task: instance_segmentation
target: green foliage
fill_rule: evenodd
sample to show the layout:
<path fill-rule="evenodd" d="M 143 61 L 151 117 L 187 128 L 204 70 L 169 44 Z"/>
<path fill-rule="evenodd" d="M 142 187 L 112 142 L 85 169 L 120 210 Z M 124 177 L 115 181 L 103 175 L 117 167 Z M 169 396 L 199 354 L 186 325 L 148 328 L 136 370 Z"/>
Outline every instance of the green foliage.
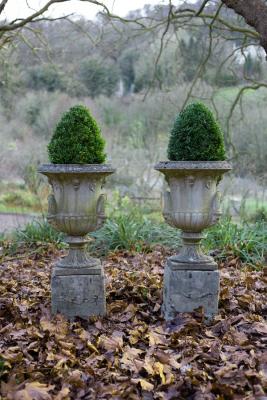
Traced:
<path fill-rule="evenodd" d="M 91 236 L 95 239 L 90 246 L 91 250 L 99 254 L 104 255 L 109 251 L 120 250 L 125 250 L 137 252 L 148 251 L 157 244 L 164 245 L 171 248 L 176 248 L 179 244 L 179 235 L 171 228 L 163 224 L 154 224 L 152 221 L 145 217 L 137 217 L 131 212 L 128 214 L 122 214 L 107 221 L 103 228 L 95 232 Z"/>
<path fill-rule="evenodd" d="M 181 245 L 179 230 L 170 227 L 164 223 L 158 222 L 144 215 L 128 202 L 127 210 L 123 208 L 119 213 L 115 212 L 101 229 L 91 235 L 95 239 L 90 245 L 90 250 L 98 254 L 103 255 L 110 251 L 119 250 L 127 250 L 140 252 L 150 250 L 157 244 L 165 246 L 174 249 Z M 207 236 L 203 241 L 203 245 L 207 252 L 215 250 L 217 258 L 225 258 L 230 255 L 237 257 L 245 264 L 258 267 L 263 263 L 266 250 L 265 245 L 267 238 L 267 228 L 266 223 L 262 222 L 251 224 L 244 223 L 240 226 L 232 222 L 230 218 L 223 218 L 220 223 L 211 228 L 207 232 Z"/>
<path fill-rule="evenodd" d="M 73 107 L 63 115 L 61 120 L 57 125 L 48 147 L 49 158 L 52 163 L 67 164 L 81 164 L 85 163 L 90 164 L 96 164 L 103 163 L 105 160 L 104 148 L 105 142 L 101 135 L 101 132 L 96 122 L 86 107 L 81 105 L 78 105 Z"/>
<path fill-rule="evenodd" d="M 117 205 L 114 204 L 107 210 L 109 215 L 108 219 L 104 226 L 99 230 L 90 234 L 93 239 L 90 243 L 89 247 L 89 251 L 98 255 L 106 255 L 109 251 L 124 250 L 138 252 L 151 251 L 155 245 L 162 245 L 168 248 L 177 250 L 181 243 L 180 235 L 178 230 L 169 226 L 165 223 L 161 222 L 161 218 L 153 218 L 144 212 L 139 208 L 127 197 L 117 199 Z M 207 230 L 207 236 L 202 242 L 206 252 L 213 251 L 218 259 L 224 259 L 230 256 L 238 257 L 243 263 L 255 267 L 260 267 L 264 261 L 266 256 L 267 226 L 266 221 L 262 221 L 254 223 L 249 223 L 243 222 L 239 225 L 231 221 L 231 219 L 225 217 L 218 224 Z M 40 219 L 28 224 L 23 228 L 16 230 L 12 236 L 12 242 L 8 252 L 15 254 L 21 246 L 35 247 L 37 245 L 51 243 L 59 247 L 64 247 L 64 235 L 56 231 L 49 225 L 45 219 Z M 4 241 L 3 236 L 0 240 Z"/>
<path fill-rule="evenodd" d="M 249 217 L 249 221 L 254 222 L 263 222 L 263 221 L 267 223 L 267 208 L 262 206 L 254 211 Z"/>
<path fill-rule="evenodd" d="M 206 239 L 202 241 L 207 250 L 217 250 L 220 258 L 224 258 L 228 255 L 233 255 L 240 258 L 240 260 L 246 264 L 250 264 L 254 266 L 260 265 L 264 261 L 264 257 L 266 252 L 267 232 L 267 227 L 266 222 L 258 222 L 254 224 L 244 223 L 243 221 L 242 225 L 238 225 L 232 222 L 230 218 L 224 218 L 216 225 L 208 230 Z"/>
<path fill-rule="evenodd" d="M 62 246 L 63 240 L 63 234 L 58 232 L 54 229 L 51 226 L 45 219 L 39 220 L 37 219 L 32 222 L 27 224 L 26 226 L 21 229 L 17 229 L 13 234 L 13 239 L 14 243 L 26 245 L 30 247 L 37 244 L 48 243 L 52 243 L 57 245 Z"/>
<path fill-rule="evenodd" d="M 26 86 L 31 89 L 38 90 L 46 89 L 47 91 L 51 92 L 64 89 L 66 83 L 64 77 L 63 73 L 55 66 L 50 64 L 42 64 L 44 65 L 39 65 L 31 68 L 27 70 L 26 77 Z"/>
<path fill-rule="evenodd" d="M 138 93 L 143 90 L 154 88 L 154 89 L 173 88 L 175 84 L 179 82 L 181 76 L 180 73 L 179 56 L 176 48 L 173 43 L 169 43 L 164 50 L 157 65 L 155 65 L 156 59 L 158 54 L 154 42 L 154 44 L 151 48 L 147 50 L 146 57 L 140 57 L 135 61 L 134 68 L 134 73 L 135 77 L 134 84 L 134 92 Z"/>
<path fill-rule="evenodd" d="M 114 65 L 110 63 L 107 63 L 101 60 L 91 58 L 83 60 L 80 67 L 79 76 L 82 82 L 86 88 L 89 96 L 93 98 L 102 95 L 111 96 L 116 90 L 119 79 L 118 68 Z"/>
<path fill-rule="evenodd" d="M 212 113 L 203 103 L 196 102 L 189 105 L 178 115 L 171 132 L 168 149 L 168 158 L 173 161 L 219 161 L 225 159 L 225 153 L 223 135 L 220 126 L 216 121 Z"/>
<path fill-rule="evenodd" d="M 6 208 L 2 208 L 7 211 L 8 209 L 17 208 L 25 210 L 26 209 L 31 209 L 29 210 L 35 209 L 38 203 L 38 200 L 36 196 L 32 193 L 24 189 L 13 189 L 6 191 L 0 195 L 0 205 L 4 206 Z"/>
<path fill-rule="evenodd" d="M 119 201 L 119 205 L 112 210 L 110 210 L 110 216 L 104 226 L 99 230 L 90 235 L 94 240 L 90 245 L 90 250 L 98 254 L 103 255 L 110 251 L 119 250 L 125 250 L 138 252 L 151 250 L 153 246 L 157 244 L 164 245 L 171 248 L 176 248 L 180 243 L 179 235 L 176 229 L 170 227 L 164 223 L 156 223 L 145 215 L 140 208 L 138 208 L 132 203 L 128 197 L 124 197 Z"/>

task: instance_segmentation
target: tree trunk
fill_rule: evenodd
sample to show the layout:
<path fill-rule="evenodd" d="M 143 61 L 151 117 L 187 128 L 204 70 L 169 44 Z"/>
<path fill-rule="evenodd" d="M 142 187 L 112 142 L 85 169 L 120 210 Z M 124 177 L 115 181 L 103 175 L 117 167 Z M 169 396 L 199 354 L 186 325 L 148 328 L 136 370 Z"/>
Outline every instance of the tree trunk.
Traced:
<path fill-rule="evenodd" d="M 255 29 L 260 35 L 260 43 L 264 49 L 267 55 L 267 3 L 263 0 L 221 0 L 227 7 L 232 9 L 238 14 L 242 16 L 245 20 L 247 24 L 255 28 Z"/>

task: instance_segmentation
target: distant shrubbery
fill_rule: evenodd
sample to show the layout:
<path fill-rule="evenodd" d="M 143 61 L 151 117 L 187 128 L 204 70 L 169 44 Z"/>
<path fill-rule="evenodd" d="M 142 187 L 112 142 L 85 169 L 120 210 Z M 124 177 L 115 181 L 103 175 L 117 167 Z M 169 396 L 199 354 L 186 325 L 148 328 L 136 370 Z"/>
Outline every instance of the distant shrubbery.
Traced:
<path fill-rule="evenodd" d="M 64 73 L 56 66 L 51 64 L 44 64 L 29 68 L 26 72 L 25 82 L 27 87 L 31 89 L 37 90 L 41 90 L 45 89 L 50 92 L 58 90 L 64 90 L 66 85 L 66 81 L 64 77 Z"/>
<path fill-rule="evenodd" d="M 87 90 L 87 95 L 93 98 L 102 95 L 111 96 L 117 90 L 119 78 L 119 71 L 116 65 L 106 61 L 92 58 L 87 58 L 89 59 L 84 59 L 81 63 L 79 73 L 79 77 L 84 86 Z"/>
<path fill-rule="evenodd" d="M 3 204 L 10 207 L 33 208 L 36 204 L 36 199 L 32 194 L 25 190 L 15 190 L 2 194 L 0 197 L 0 204 L 2 203 Z"/>

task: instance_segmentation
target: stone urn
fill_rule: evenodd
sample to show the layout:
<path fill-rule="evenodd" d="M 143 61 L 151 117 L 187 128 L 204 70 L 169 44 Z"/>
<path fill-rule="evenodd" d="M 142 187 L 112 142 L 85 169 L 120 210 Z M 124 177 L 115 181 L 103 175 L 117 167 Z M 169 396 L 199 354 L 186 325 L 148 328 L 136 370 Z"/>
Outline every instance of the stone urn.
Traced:
<path fill-rule="evenodd" d="M 218 312 L 219 280 L 218 266 L 213 258 L 203 253 L 200 245 L 204 229 L 216 224 L 221 214 L 220 207 L 220 196 L 217 186 L 224 173 L 231 170 L 231 165 L 226 161 L 170 161 L 158 163 L 154 169 L 163 173 L 170 189 L 164 193 L 164 201 L 163 216 L 169 225 L 182 230 L 182 247 L 179 253 L 169 258 L 166 265 L 164 275 L 163 307 L 162 308 L 165 319 L 172 319 L 179 312 L 190 312 L 202 306 L 206 318 L 210 319 Z"/>
<path fill-rule="evenodd" d="M 86 249 L 87 241 L 87 234 L 100 228 L 105 220 L 104 208 L 105 196 L 102 192 L 103 185 L 106 177 L 115 171 L 110 165 L 102 164 L 44 164 L 37 171 L 47 176 L 53 192 L 48 196 L 48 211 L 47 220 L 55 229 L 66 234 L 66 241 L 69 245 L 69 253 L 56 263 L 53 268 L 51 282 L 52 314 L 59 312 L 70 319 L 77 317 L 85 318 L 95 315 L 104 315 L 106 311 L 105 298 L 105 289 L 103 268 L 99 260 L 90 256 Z"/>

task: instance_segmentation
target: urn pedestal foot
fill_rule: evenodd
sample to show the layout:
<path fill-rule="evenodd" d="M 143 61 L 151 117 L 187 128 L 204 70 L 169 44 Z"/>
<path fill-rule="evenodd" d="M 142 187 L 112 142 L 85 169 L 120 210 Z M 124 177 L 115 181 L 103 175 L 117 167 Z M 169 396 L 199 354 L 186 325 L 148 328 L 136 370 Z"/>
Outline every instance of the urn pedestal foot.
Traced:
<path fill-rule="evenodd" d="M 55 266 L 52 273 L 51 284 L 52 308 L 52 314 L 60 313 L 70 320 L 74 320 L 76 316 L 86 319 L 91 316 L 102 316 L 106 314 L 105 284 L 103 268 L 100 263 L 91 267 L 77 268 L 73 267 L 69 268 Z"/>
<path fill-rule="evenodd" d="M 206 320 L 210 320 L 218 313 L 219 285 L 219 271 L 214 269 L 214 263 L 211 263 L 210 268 L 206 264 L 206 269 L 197 270 L 195 266 L 192 270 L 192 265 L 183 263 L 182 265 L 175 263 L 169 258 L 165 267 L 164 276 L 164 281 L 163 302 L 162 311 L 165 319 L 168 320 L 174 319 L 177 313 L 190 313 L 199 307 L 203 307 Z"/>

